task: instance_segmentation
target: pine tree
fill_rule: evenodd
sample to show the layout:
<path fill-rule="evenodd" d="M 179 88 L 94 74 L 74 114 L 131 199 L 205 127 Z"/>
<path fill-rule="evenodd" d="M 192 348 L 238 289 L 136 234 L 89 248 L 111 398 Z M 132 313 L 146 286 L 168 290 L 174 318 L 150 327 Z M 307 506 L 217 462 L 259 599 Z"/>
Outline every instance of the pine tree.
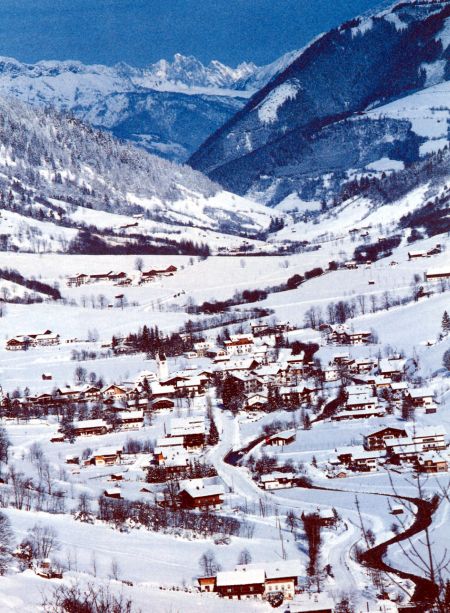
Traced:
<path fill-rule="evenodd" d="M 450 331 L 450 317 L 447 311 L 444 311 L 442 318 L 441 329 L 442 327 L 442 331 L 446 336 Z"/>
<path fill-rule="evenodd" d="M 215 423 L 212 419 L 210 422 L 210 426 L 208 438 L 208 445 L 214 446 L 215 445 L 219 442 L 219 434 Z"/>

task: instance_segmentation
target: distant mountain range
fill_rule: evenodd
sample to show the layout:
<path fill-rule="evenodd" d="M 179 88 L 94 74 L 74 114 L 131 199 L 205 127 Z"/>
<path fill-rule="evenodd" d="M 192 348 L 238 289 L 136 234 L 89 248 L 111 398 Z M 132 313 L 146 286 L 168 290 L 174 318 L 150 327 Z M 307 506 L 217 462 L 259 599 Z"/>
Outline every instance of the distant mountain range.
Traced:
<path fill-rule="evenodd" d="M 379 174 L 403 167 L 429 153 L 442 148 L 449 143 L 450 99 L 450 1 L 426 0 L 402 1 L 386 10 L 353 20 L 319 37 L 294 57 L 292 62 L 263 86 L 241 109 L 211 136 L 190 159 L 190 164 L 235 193 L 244 194 L 271 206 L 292 201 L 293 194 L 300 201 L 331 201 L 345 182 L 362 175 Z"/>
<path fill-rule="evenodd" d="M 162 60 L 146 68 L 136 68 L 122 63 L 112 67 L 99 65 L 87 66 L 75 61 L 42 61 L 36 64 L 25 64 L 9 58 L 0 58 L 0 95 L 14 97 L 36 106 L 49 107 L 72 114 L 96 127 L 109 130 L 116 136 L 139 144 L 149 151 L 176 161 L 184 161 L 213 132 L 244 106 L 246 99 L 292 61 L 293 53 L 268 66 L 260 67 L 246 62 L 233 69 L 216 61 L 205 66 L 195 58 L 176 55 L 172 62 Z"/>

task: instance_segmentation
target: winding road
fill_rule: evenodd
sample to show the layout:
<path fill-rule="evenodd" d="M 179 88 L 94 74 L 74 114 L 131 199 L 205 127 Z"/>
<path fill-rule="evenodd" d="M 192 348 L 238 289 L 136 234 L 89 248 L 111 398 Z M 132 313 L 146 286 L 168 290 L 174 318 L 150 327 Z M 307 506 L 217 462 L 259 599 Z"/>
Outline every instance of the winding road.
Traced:
<path fill-rule="evenodd" d="M 432 580 L 392 567 L 383 560 L 390 546 L 409 539 L 428 528 L 432 524 L 433 514 L 436 509 L 434 504 L 426 500 L 376 492 L 363 492 L 368 495 L 381 496 L 402 500 L 406 503 L 415 505 L 416 509 L 414 520 L 410 526 L 390 539 L 373 547 L 363 553 L 361 562 L 364 567 L 396 575 L 401 578 L 411 581 L 415 586 L 410 602 L 413 607 L 410 613 L 423 613 L 435 601 L 440 589 Z M 216 407 L 214 417 L 221 436 L 218 445 L 211 449 L 208 457 L 215 467 L 218 474 L 232 491 L 252 501 L 256 501 L 267 495 L 253 480 L 247 471 L 237 466 L 244 456 L 261 443 L 264 437 L 258 437 L 245 446 L 241 445 L 238 419 Z M 351 548 L 361 539 L 360 532 L 355 523 L 347 522 L 348 530 L 337 538 L 329 552 L 329 560 L 336 573 L 335 577 L 337 584 L 357 588 L 357 582 L 352 567 Z M 271 492 L 270 502 L 284 510 L 296 508 L 305 509 L 305 503 L 298 500 L 279 496 Z M 335 493 L 353 493 L 347 490 L 311 486 L 311 489 L 326 490 Z M 354 494 L 361 494 L 360 490 Z"/>

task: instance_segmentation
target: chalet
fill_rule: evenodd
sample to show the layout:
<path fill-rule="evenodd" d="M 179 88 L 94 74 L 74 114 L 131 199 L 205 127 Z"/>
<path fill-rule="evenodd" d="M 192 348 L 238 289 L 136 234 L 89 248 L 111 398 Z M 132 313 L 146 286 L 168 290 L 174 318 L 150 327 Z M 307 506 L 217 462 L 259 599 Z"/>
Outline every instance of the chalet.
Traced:
<path fill-rule="evenodd" d="M 53 379 L 52 374 L 48 373 L 42 373 L 41 378 L 43 379 L 41 380 L 48 381 Z"/>
<path fill-rule="evenodd" d="M 121 455 L 123 451 L 123 447 L 113 446 L 100 448 L 92 454 L 90 458 L 87 462 L 88 464 L 92 464 L 96 466 L 110 466 L 116 464 L 120 461 Z"/>
<path fill-rule="evenodd" d="M 373 390 L 371 385 L 365 384 L 356 384 L 350 385 L 345 387 L 345 392 L 348 398 L 357 397 L 369 397 L 373 396 Z"/>
<path fill-rule="evenodd" d="M 367 344 L 371 342 L 372 334 L 371 332 L 362 330 L 354 331 L 344 324 L 332 325 L 325 324 L 320 328 L 327 333 L 327 339 L 330 344 L 349 345 L 356 345 Z"/>
<path fill-rule="evenodd" d="M 289 472 L 284 473 L 276 471 L 269 474 L 262 475 L 260 479 L 261 484 L 264 490 L 269 490 L 290 488 L 294 487 L 296 477 L 295 473 Z"/>
<path fill-rule="evenodd" d="M 261 568 L 251 570 L 223 571 L 217 573 L 215 590 L 222 597 L 233 599 L 241 599 L 258 597 L 262 599 L 265 589 L 265 571 Z"/>
<path fill-rule="evenodd" d="M 78 286 L 77 287 L 85 284 L 89 282 L 89 278 L 88 274 L 80 273 L 74 276 L 68 277 L 67 282 L 68 287 L 74 286 Z"/>
<path fill-rule="evenodd" d="M 200 377 L 192 377 L 185 379 L 181 379 L 177 381 L 176 388 L 176 395 L 184 397 L 193 397 L 203 395 L 205 392 L 205 380 Z"/>
<path fill-rule="evenodd" d="M 136 410 L 132 411 L 123 411 L 116 414 L 118 427 L 122 430 L 134 430 L 138 429 L 143 426 L 144 422 L 144 414 L 142 410 Z"/>
<path fill-rule="evenodd" d="M 346 404 L 346 409 L 349 411 L 361 410 L 359 411 L 368 410 L 373 410 L 377 408 L 378 400 L 376 397 L 370 396 L 366 396 L 365 394 L 357 395 L 356 394 L 348 397 Z"/>
<path fill-rule="evenodd" d="M 153 280 L 159 277 L 164 277 L 173 276 L 178 269 L 174 265 L 170 265 L 165 269 L 151 269 L 147 271 L 143 271 L 141 274 L 141 278 L 140 283 L 145 283 Z"/>
<path fill-rule="evenodd" d="M 290 326 L 288 322 L 279 322 L 275 323 L 263 322 L 251 322 L 250 326 L 253 334 L 255 336 L 280 335 L 288 331 Z"/>
<path fill-rule="evenodd" d="M 163 463 L 163 467 L 164 466 L 168 474 L 183 474 L 189 465 L 189 458 L 187 452 L 178 452 L 173 454 L 168 453 Z"/>
<path fill-rule="evenodd" d="M 89 282 L 96 282 L 107 281 L 110 279 L 110 275 L 113 274 L 111 270 L 107 273 L 98 273 L 89 275 Z"/>
<path fill-rule="evenodd" d="M 353 261 L 348 261 L 344 263 L 345 268 L 349 270 L 352 269 L 357 269 L 358 267 L 357 262 L 352 260 Z"/>
<path fill-rule="evenodd" d="M 244 402 L 242 409 L 245 411 L 265 411 L 268 407 L 268 396 L 266 393 L 258 392 L 256 393 L 248 394 Z"/>
<path fill-rule="evenodd" d="M 73 423 L 73 427 L 75 436 L 84 436 L 103 435 L 110 431 L 111 431 L 112 427 L 106 422 L 102 419 L 93 419 L 89 420 L 79 421 Z"/>
<path fill-rule="evenodd" d="M 356 446 L 350 447 L 339 449 L 336 454 L 339 461 L 350 469 L 357 472 L 372 472 L 377 470 L 380 459 L 384 458 L 385 454 L 384 451 L 376 450 L 367 451 L 361 447 Z"/>
<path fill-rule="evenodd" d="M 247 355 L 252 353 L 254 346 L 254 341 L 252 335 L 235 335 L 230 337 L 230 340 L 224 341 L 224 345 L 227 355 L 233 356 L 238 355 Z"/>
<path fill-rule="evenodd" d="M 109 398 L 115 400 L 121 400 L 126 399 L 130 391 L 129 388 L 112 384 L 113 385 L 106 386 L 101 390 L 101 394 L 104 399 L 108 399 Z"/>
<path fill-rule="evenodd" d="M 182 508 L 194 509 L 199 508 L 211 508 L 218 509 L 222 506 L 223 502 L 224 489 L 222 485 L 212 484 L 208 484 L 203 478 L 192 479 L 181 481 L 179 495 L 179 501 Z"/>
<path fill-rule="evenodd" d="M 405 393 L 405 397 L 410 398 L 411 402 L 414 407 L 435 407 L 434 392 L 430 390 L 423 388 L 417 388 L 415 389 L 408 389 Z"/>
<path fill-rule="evenodd" d="M 266 438 L 266 444 L 270 446 L 283 446 L 288 445 L 296 441 L 296 434 L 294 430 L 289 430 L 284 432 L 280 432 Z"/>
<path fill-rule="evenodd" d="M 103 494 L 105 497 L 117 499 L 122 499 L 121 490 L 118 488 L 110 488 L 103 491 Z"/>
<path fill-rule="evenodd" d="M 427 473 L 431 473 L 448 472 L 449 466 L 448 457 L 445 457 L 440 454 L 436 452 L 426 452 L 419 455 L 416 462 L 418 472 Z"/>
<path fill-rule="evenodd" d="M 319 522 L 322 527 L 329 528 L 335 527 L 338 521 L 338 516 L 334 509 L 328 508 L 322 509 L 318 508 L 316 512 Z"/>
<path fill-rule="evenodd" d="M 299 560 L 281 560 L 276 562 L 241 565 L 237 565 L 233 571 L 219 572 L 216 577 L 202 577 L 198 579 L 200 591 L 207 592 L 215 591 L 222 597 L 233 599 L 260 598 L 268 598 L 270 594 L 281 593 L 285 600 L 292 600 L 295 595 L 299 577 L 304 572 Z"/>
<path fill-rule="evenodd" d="M 49 330 L 44 331 L 46 332 L 33 334 L 19 335 L 7 341 L 6 346 L 6 350 L 25 350 L 31 347 L 40 347 L 56 345 L 60 344 L 60 335 L 53 333 Z"/>
<path fill-rule="evenodd" d="M 396 440 L 407 437 L 407 433 L 405 429 L 390 427 L 386 427 L 364 436 L 364 449 L 369 451 L 372 450 L 379 450 L 386 449 L 386 441 Z"/>
<path fill-rule="evenodd" d="M 205 443 L 206 431 L 204 417 L 189 417 L 187 418 L 173 418 L 170 422 L 170 432 L 169 437 L 183 438 L 183 445 L 185 449 L 192 451 L 203 449 Z"/>
<path fill-rule="evenodd" d="M 425 276 L 427 281 L 433 281 L 443 279 L 450 279 L 450 266 L 448 265 L 445 267 L 428 270 Z"/>
<path fill-rule="evenodd" d="M 266 384 L 285 385 L 290 383 L 290 367 L 287 363 L 281 364 L 275 363 L 270 364 L 261 366 L 254 371 L 255 375 Z"/>
<path fill-rule="evenodd" d="M 409 251 L 408 254 L 408 259 L 409 261 L 419 259 L 428 257 L 428 253 L 425 251 Z"/>
<path fill-rule="evenodd" d="M 405 461 L 416 461 L 421 454 L 431 451 L 444 451 L 447 447 L 446 438 L 446 430 L 441 426 L 428 426 L 409 432 L 407 437 L 400 439 L 395 439 L 386 441 L 386 450 L 388 456 L 393 463 L 399 463 Z"/>
<path fill-rule="evenodd" d="M 285 600 L 291 600 L 294 598 L 299 576 L 305 572 L 299 560 L 280 560 L 276 562 L 260 563 L 256 563 L 244 565 L 237 565 L 234 572 L 244 571 L 248 572 L 262 568 L 265 576 L 264 591 L 266 598 L 270 594 L 276 592 L 281 592 Z"/>
<path fill-rule="evenodd" d="M 210 341 L 198 341 L 194 343 L 194 350 L 199 357 L 206 355 L 206 352 L 214 348 L 214 343 Z"/>
<path fill-rule="evenodd" d="M 263 380 L 254 373 L 244 372 L 232 372 L 229 376 L 243 385 L 244 393 L 252 393 L 257 391 L 261 389 L 263 385 Z"/>
<path fill-rule="evenodd" d="M 382 407 L 377 406 L 373 408 L 344 410 L 332 416 L 333 421 L 353 420 L 360 419 L 368 419 L 372 417 L 381 417 L 385 416 L 386 410 Z"/>
<path fill-rule="evenodd" d="M 217 362 L 217 358 L 215 361 L 217 365 L 215 372 L 220 376 L 224 377 L 230 374 L 238 372 L 250 372 L 254 371 L 258 367 L 260 363 L 253 357 L 246 358 L 242 359 L 229 359 L 229 355 L 223 360 Z"/>
<path fill-rule="evenodd" d="M 392 359 L 380 359 L 378 366 L 378 370 L 380 375 L 387 379 L 398 380 L 403 376 L 406 360 L 401 358 L 396 358 Z"/>
<path fill-rule="evenodd" d="M 167 397 L 161 396 L 163 397 L 159 397 L 152 399 L 151 404 L 151 409 L 153 410 L 168 409 L 173 409 L 175 405 L 174 401 L 171 399 Z"/>
<path fill-rule="evenodd" d="M 150 383 L 150 388 L 152 407 L 155 400 L 164 398 L 165 399 L 169 399 L 175 397 L 176 388 L 172 385 L 162 385 L 158 382 L 154 381 Z"/>
<path fill-rule="evenodd" d="M 279 393 L 280 397 L 284 402 L 299 405 L 305 402 L 311 402 L 316 391 L 315 387 L 312 383 L 307 386 L 306 385 L 288 386 L 283 386 L 279 388 Z"/>
<path fill-rule="evenodd" d="M 349 466 L 351 470 L 358 472 L 373 472 L 377 471 L 378 467 L 379 461 L 383 454 L 378 451 L 366 451 L 357 451 L 353 453 L 352 460 Z"/>
<path fill-rule="evenodd" d="M 373 369 L 375 365 L 375 360 L 369 357 L 365 358 L 356 359 L 351 366 L 351 371 L 359 374 L 370 373 Z"/>

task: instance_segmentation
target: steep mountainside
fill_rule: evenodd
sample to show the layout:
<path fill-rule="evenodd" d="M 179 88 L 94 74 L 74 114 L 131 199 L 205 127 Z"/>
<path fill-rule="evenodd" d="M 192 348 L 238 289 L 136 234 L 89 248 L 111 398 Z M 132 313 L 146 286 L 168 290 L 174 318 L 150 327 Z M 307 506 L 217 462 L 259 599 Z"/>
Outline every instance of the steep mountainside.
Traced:
<path fill-rule="evenodd" d="M 231 190 L 241 194 L 251 194 L 267 204 L 275 205 L 294 192 L 306 200 L 328 198 L 334 195 L 343 181 L 356 174 L 389 170 L 418 159 L 423 155 L 445 145 L 448 140 L 449 99 L 450 59 L 450 1 L 411 0 L 369 17 L 356 19 L 320 37 L 296 57 L 292 63 L 251 98 L 247 105 L 206 141 L 190 159 L 190 163 Z"/>
<path fill-rule="evenodd" d="M 209 239 L 213 243 L 218 232 L 244 236 L 254 235 L 266 230 L 272 219 L 265 208 L 223 191 L 220 187 L 198 172 L 151 155 L 141 149 L 120 142 L 110 135 L 82 124 L 79 120 L 55 115 L 54 111 L 35 109 L 19 102 L 0 99 L 0 229 L 2 248 L 13 249 L 30 245 L 30 237 L 45 237 L 46 249 L 65 249 L 68 242 L 78 230 L 89 230 L 91 234 L 100 232 L 107 244 L 152 246 L 159 240 L 180 243 L 184 240 L 206 243 Z M 209 237 L 206 232 L 215 233 Z"/>
<path fill-rule="evenodd" d="M 177 54 L 172 62 L 162 60 L 146 68 L 137 68 L 124 64 L 109 67 L 100 65 L 86 66 L 78 62 L 43 61 L 33 65 L 24 64 L 9 58 L 0 58 L 0 95 L 13 96 L 33 105 L 49 107 L 70 113 L 94 126 L 107 129 L 120 138 L 136 142 L 152 153 L 174 160 L 185 160 L 204 140 L 242 107 L 249 96 L 292 61 L 294 54 L 288 54 L 273 64 L 263 67 L 244 63 L 233 69 L 215 61 L 206 66 L 194 58 Z"/>

